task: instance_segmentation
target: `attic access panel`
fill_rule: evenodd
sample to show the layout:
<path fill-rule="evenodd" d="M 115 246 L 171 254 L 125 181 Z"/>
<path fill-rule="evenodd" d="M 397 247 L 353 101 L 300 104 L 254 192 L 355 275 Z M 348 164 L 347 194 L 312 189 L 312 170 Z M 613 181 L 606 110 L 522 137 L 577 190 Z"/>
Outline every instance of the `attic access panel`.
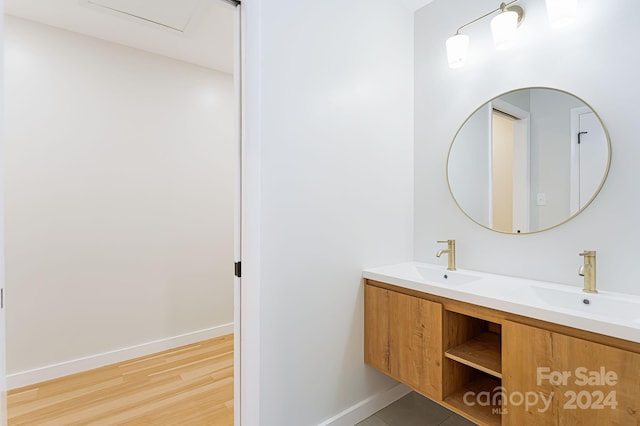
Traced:
<path fill-rule="evenodd" d="M 200 0 L 88 0 L 88 3 L 97 6 L 118 12 L 182 32 L 184 32 Z"/>

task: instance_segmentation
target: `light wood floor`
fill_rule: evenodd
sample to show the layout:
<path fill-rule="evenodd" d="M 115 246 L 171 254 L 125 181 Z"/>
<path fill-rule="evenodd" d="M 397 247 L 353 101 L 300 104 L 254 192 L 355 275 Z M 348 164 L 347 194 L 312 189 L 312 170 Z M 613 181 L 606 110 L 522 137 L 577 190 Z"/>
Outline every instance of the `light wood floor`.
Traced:
<path fill-rule="evenodd" d="M 233 425 L 233 334 L 214 339 L 54 380 L 10 391 L 8 395 L 8 409 L 9 425 L 41 425 L 60 426 L 83 425 L 179 425 L 218 426 Z"/>

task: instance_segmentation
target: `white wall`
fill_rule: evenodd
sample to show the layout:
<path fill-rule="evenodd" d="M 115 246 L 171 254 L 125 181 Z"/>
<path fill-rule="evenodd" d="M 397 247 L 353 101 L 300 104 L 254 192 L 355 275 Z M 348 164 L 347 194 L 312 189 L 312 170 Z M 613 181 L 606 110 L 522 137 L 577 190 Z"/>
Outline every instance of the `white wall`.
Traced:
<path fill-rule="evenodd" d="M 243 407 L 245 424 L 278 425 L 314 425 L 331 418 L 337 423 L 347 421 L 338 414 L 370 397 L 395 386 L 395 382 L 363 364 L 363 289 L 360 271 L 366 267 L 408 260 L 412 257 L 413 174 L 412 170 L 413 22 L 411 12 L 392 0 L 314 1 L 263 0 L 243 3 L 247 14 L 247 198 L 247 230 L 252 247 L 246 247 L 243 263 L 243 289 L 259 296 L 259 312 L 242 325 L 248 334 L 260 330 L 259 346 L 251 348 L 254 359 L 259 357 L 259 373 L 255 365 L 243 364 L 243 378 L 260 389 L 242 390 L 250 395 Z"/>
<path fill-rule="evenodd" d="M 640 111 L 637 71 L 640 66 L 640 53 L 621 41 L 640 39 L 640 27 L 636 25 L 640 10 L 640 3 L 635 0 L 618 0 L 613 8 L 608 2 L 580 0 L 580 18 L 570 26 L 562 29 L 551 29 L 548 24 L 544 1 L 522 0 L 519 4 L 525 9 L 526 17 L 519 31 L 520 40 L 516 48 L 505 52 L 495 52 L 490 38 L 489 23 L 487 19 L 467 28 L 471 38 L 469 66 L 458 70 L 448 69 L 444 41 L 462 24 L 494 8 L 497 4 L 488 0 L 436 0 L 416 13 L 415 30 L 415 138 L 415 258 L 436 264 L 437 239 L 456 238 L 458 267 L 560 282 L 579 286 L 583 283 L 576 270 L 583 260 L 577 254 L 585 249 L 598 250 L 598 288 L 640 294 L 640 287 L 629 273 L 629 266 L 636 262 L 640 228 L 637 223 L 640 211 L 637 183 L 640 179 L 640 144 L 636 143 L 637 121 Z M 448 147 L 459 126 L 474 108 L 501 92 L 528 86 L 548 86 L 566 90 L 582 98 L 598 112 L 609 132 L 612 144 L 612 161 L 609 176 L 600 194 L 584 212 L 569 222 L 549 231 L 528 235 L 504 235 L 483 228 L 471 222 L 458 210 L 447 189 L 445 163 Z"/>
<path fill-rule="evenodd" d="M 233 76 L 7 16 L 5 32 L 7 63 L 5 82 L 6 128 L 4 134 L 6 148 L 7 348 L 9 374 L 224 325 L 233 322 L 233 233 L 234 119 Z"/>

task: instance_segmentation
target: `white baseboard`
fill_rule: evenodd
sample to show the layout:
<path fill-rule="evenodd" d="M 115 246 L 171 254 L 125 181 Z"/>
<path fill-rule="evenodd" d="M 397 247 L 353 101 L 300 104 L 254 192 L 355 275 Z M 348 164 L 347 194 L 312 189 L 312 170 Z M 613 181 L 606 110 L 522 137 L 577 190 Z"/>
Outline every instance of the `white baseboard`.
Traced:
<path fill-rule="evenodd" d="M 30 370 L 14 373 L 7 375 L 7 389 L 13 389 L 97 368 L 107 365 L 124 361 L 174 348 L 233 333 L 234 329 L 233 322 L 192 332 L 145 343 L 137 345 L 54 364 Z"/>
<path fill-rule="evenodd" d="M 331 418 L 321 423 L 319 426 L 352 426 L 365 419 L 404 396 L 412 391 L 410 388 L 402 384 L 398 384 L 392 388 L 374 395 L 350 407 Z"/>

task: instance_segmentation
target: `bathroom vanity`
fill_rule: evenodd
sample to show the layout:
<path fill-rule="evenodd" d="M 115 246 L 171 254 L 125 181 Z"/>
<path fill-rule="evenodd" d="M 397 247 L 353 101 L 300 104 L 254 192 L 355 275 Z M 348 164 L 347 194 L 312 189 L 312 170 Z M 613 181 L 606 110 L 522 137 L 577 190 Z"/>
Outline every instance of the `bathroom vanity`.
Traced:
<path fill-rule="evenodd" d="M 587 295 L 561 285 L 466 271 L 451 272 L 433 265 L 409 263 L 365 270 L 365 362 L 437 402 L 482 425 L 640 424 L 640 309 L 633 311 L 636 302 L 640 308 L 640 298 L 631 295 L 625 299 L 631 306 L 621 304 L 617 314 L 607 315 L 606 310 L 616 306 L 616 294 Z M 543 297 L 548 292 L 554 296 L 552 303 L 567 303 L 556 307 Z M 573 294 L 582 306 L 573 305 Z M 542 292 L 530 288 L 544 288 Z"/>

